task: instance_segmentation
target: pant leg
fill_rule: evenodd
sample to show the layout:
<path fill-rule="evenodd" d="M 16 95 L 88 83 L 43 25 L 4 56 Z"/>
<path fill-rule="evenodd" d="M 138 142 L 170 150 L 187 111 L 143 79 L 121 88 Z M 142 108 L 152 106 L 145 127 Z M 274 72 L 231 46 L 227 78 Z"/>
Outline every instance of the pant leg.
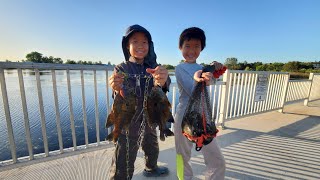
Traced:
<path fill-rule="evenodd" d="M 111 168 L 109 174 L 109 179 L 114 180 L 122 180 L 127 179 L 127 169 L 129 172 L 129 176 L 131 180 L 134 172 L 134 163 L 136 159 L 138 148 L 137 141 L 137 137 L 130 137 L 129 135 L 129 152 L 127 153 L 127 139 L 126 135 L 120 134 L 117 142 L 114 156 L 112 160 Z M 127 162 L 127 154 L 129 155 L 129 161 L 127 165 Z"/>
<path fill-rule="evenodd" d="M 203 146 L 201 150 L 203 154 L 206 166 L 205 177 L 206 180 L 223 180 L 225 176 L 225 171 L 226 167 L 224 158 L 219 146 L 218 145 L 215 138 L 214 140 L 213 138 L 212 142 L 207 145 Z"/>
<path fill-rule="evenodd" d="M 156 131 L 154 131 L 154 132 L 146 134 L 144 137 L 144 140 L 142 144 L 142 150 L 144 151 L 145 157 L 145 165 L 147 170 L 151 170 L 157 168 L 157 162 L 159 153 L 159 149 L 158 138 L 156 134 Z"/>
<path fill-rule="evenodd" d="M 189 163 L 191 156 L 191 150 L 193 146 L 193 143 L 188 140 L 182 133 L 181 127 L 181 123 L 175 122 L 174 125 L 175 140 L 176 152 L 176 160 L 177 176 L 179 180 L 191 180 L 193 176 L 192 168 L 191 167 Z"/>

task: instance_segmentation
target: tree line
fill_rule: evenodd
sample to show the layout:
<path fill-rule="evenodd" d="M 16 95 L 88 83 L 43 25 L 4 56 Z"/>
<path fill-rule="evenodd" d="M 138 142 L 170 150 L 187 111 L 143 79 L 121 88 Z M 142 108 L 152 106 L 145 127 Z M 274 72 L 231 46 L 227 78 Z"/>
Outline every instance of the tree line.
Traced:
<path fill-rule="evenodd" d="M 249 63 L 246 61 L 242 62 L 238 62 L 238 59 L 234 57 L 230 57 L 225 60 L 224 64 L 228 69 L 233 70 L 257 71 L 265 71 L 288 72 L 309 73 L 311 72 L 316 73 L 320 73 L 320 70 L 314 68 L 314 62 L 306 62 L 292 61 L 285 63 L 278 62 L 270 63 L 263 63 L 259 61 L 253 63 Z M 74 60 L 67 59 L 65 63 L 61 58 L 50 56 L 48 57 L 38 52 L 34 51 L 26 55 L 26 60 L 22 60 L 22 62 L 46 63 L 68 64 L 72 64 L 95 65 L 103 65 L 101 61 L 96 62 L 79 60 L 78 61 Z M 162 64 L 166 69 L 170 70 L 174 70 L 175 66 L 168 64 Z M 107 65 L 112 65 L 110 61 L 108 61 Z M 206 65 L 205 63 L 201 63 L 202 65 Z M 183 62 L 184 60 L 179 61 Z M 316 63 L 320 64 L 320 62 Z"/>
<path fill-rule="evenodd" d="M 268 63 L 262 64 L 264 63 L 260 62 L 249 63 L 245 61 L 243 62 L 238 62 L 237 58 L 231 57 L 233 58 L 227 58 L 224 64 L 229 68 L 227 69 L 236 70 L 257 71 L 266 71 L 287 72 L 291 72 L 310 73 L 310 72 L 319 73 L 320 71 L 320 70 L 314 68 L 314 62 L 306 62 L 292 61 L 285 63 L 276 62 L 274 63 Z"/>
<path fill-rule="evenodd" d="M 38 52 L 34 51 L 35 52 L 28 53 L 26 56 L 26 60 L 22 60 L 22 62 L 26 62 L 41 63 L 48 63 L 65 64 L 74 64 L 91 65 L 102 65 L 104 64 L 100 61 L 96 62 L 89 61 L 77 60 L 79 61 L 67 59 L 65 63 L 61 58 L 54 57 L 52 56 L 46 57 L 48 56 L 42 56 L 44 55 Z M 111 63 L 109 60 L 108 65 L 111 65 Z"/>

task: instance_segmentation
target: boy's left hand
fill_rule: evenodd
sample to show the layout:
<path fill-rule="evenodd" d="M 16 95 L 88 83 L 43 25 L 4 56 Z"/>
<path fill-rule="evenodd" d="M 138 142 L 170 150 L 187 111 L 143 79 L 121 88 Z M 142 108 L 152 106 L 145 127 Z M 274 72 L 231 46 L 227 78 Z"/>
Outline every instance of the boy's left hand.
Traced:
<path fill-rule="evenodd" d="M 168 76 L 168 70 L 162 66 L 158 66 L 154 69 L 148 68 L 147 67 L 146 72 L 151 73 L 154 79 L 154 82 L 155 84 L 161 86 L 162 88 L 165 84 L 167 80 Z"/>

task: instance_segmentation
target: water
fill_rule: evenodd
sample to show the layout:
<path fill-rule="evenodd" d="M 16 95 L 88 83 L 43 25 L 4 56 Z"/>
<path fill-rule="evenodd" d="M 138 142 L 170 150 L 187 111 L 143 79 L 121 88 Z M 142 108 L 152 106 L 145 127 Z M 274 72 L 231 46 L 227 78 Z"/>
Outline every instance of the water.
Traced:
<path fill-rule="evenodd" d="M 15 142 L 17 147 L 17 157 L 28 156 L 28 152 L 26 138 L 20 91 L 19 84 L 18 75 L 16 70 L 6 70 L 5 74 L 11 117 Z M 35 73 L 29 70 L 24 70 L 23 74 L 29 121 L 34 154 L 43 153 L 44 151 L 43 140 L 41 128 L 41 122 L 37 87 Z M 49 151 L 57 150 L 59 149 L 54 101 L 53 95 L 52 78 L 50 71 L 41 71 L 40 75 L 45 117 L 47 135 L 48 139 Z M 67 75 L 65 71 L 56 71 L 56 77 L 60 116 L 63 141 L 63 148 L 73 147 L 70 122 L 69 103 L 67 87 Z M 74 116 L 76 133 L 77 145 L 81 145 L 85 144 L 82 105 L 81 82 L 79 71 L 70 71 L 71 89 Z M 96 133 L 96 122 L 94 100 L 94 84 L 92 71 L 84 71 L 86 107 L 89 143 L 97 142 Z M 97 71 L 97 86 L 99 114 L 100 138 L 102 141 L 106 138 L 107 131 L 104 127 L 105 120 L 107 116 L 106 93 L 106 76 L 104 71 Z M 8 136 L 1 91 L 0 92 L 0 161 L 6 160 L 12 158 L 8 141 Z M 172 87 L 168 95 L 170 102 L 172 98 Z M 173 82 L 175 82 L 175 78 L 173 74 L 169 74 Z M 111 90 L 109 90 L 109 97 L 111 97 Z"/>

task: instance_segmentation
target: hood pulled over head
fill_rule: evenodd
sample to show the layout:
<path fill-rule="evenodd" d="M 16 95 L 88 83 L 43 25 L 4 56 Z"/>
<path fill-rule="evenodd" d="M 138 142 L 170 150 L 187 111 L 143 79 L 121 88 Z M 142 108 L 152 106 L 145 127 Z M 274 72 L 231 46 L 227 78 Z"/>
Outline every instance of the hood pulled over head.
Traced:
<path fill-rule="evenodd" d="M 136 25 L 129 26 L 126 31 L 122 39 L 122 47 L 126 62 L 127 61 L 128 61 L 130 57 L 130 54 L 127 48 L 129 38 L 130 38 L 133 33 L 137 32 L 141 32 L 145 34 L 148 40 L 149 46 L 149 51 L 147 55 L 144 60 L 144 62 L 148 64 L 153 68 L 157 66 L 156 57 L 157 59 L 157 57 L 154 51 L 154 46 L 152 40 L 151 35 L 148 30 L 147 30 L 143 27 L 139 25 L 135 24 Z"/>

